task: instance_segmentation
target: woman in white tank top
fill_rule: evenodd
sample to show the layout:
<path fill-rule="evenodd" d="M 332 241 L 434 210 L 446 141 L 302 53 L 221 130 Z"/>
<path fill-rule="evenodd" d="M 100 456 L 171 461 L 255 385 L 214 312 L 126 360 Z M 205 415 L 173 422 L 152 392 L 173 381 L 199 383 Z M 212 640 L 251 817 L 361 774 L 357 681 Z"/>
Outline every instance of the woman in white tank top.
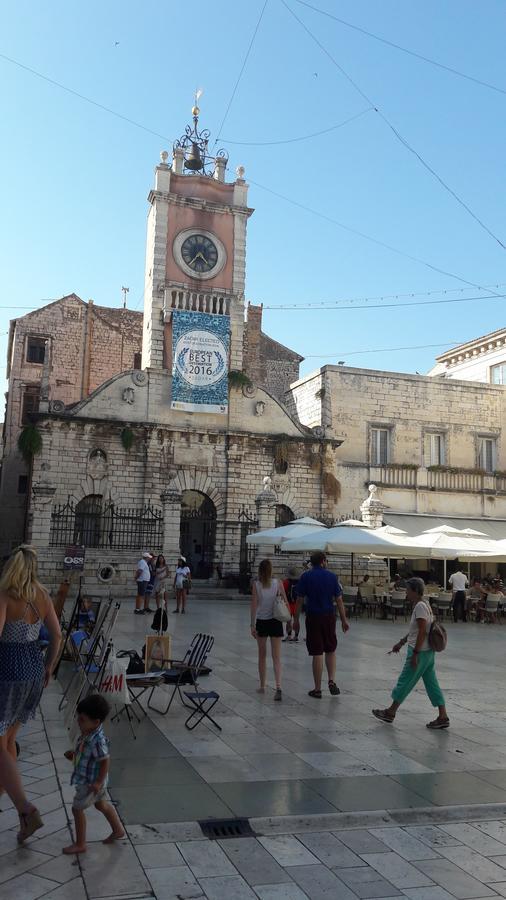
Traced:
<path fill-rule="evenodd" d="M 266 675 L 267 639 L 271 639 L 271 649 L 276 686 L 274 700 L 282 701 L 281 678 L 281 642 L 283 635 L 283 624 L 273 616 L 274 601 L 278 595 L 282 597 L 289 608 L 282 582 L 272 578 L 272 565 L 270 560 L 265 559 L 260 562 L 258 573 L 258 579 L 253 583 L 251 605 L 251 635 L 257 640 L 258 652 L 258 664 L 260 684 L 257 692 L 265 694 Z"/>

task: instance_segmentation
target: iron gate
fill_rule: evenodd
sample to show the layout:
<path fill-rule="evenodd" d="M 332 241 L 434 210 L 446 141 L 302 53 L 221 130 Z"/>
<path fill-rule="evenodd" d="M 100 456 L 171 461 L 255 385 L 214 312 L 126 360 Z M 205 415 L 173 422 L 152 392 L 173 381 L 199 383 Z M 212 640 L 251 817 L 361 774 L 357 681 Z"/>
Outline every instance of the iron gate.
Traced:
<path fill-rule="evenodd" d="M 256 548 L 247 544 L 246 540 L 249 534 L 255 533 L 258 529 L 258 520 L 255 513 L 250 510 L 244 505 L 242 505 L 239 512 L 238 517 L 240 528 L 240 543 L 239 572 L 241 577 L 251 576 L 252 568 L 255 560 Z"/>
<path fill-rule="evenodd" d="M 163 539 L 163 517 L 162 510 L 149 504 L 140 508 L 120 508 L 111 503 L 103 505 L 101 495 L 89 495 L 77 503 L 70 496 L 65 504 L 56 504 L 53 508 L 51 518 L 50 546 L 67 546 L 73 544 L 81 544 L 87 547 L 104 548 L 119 550 L 137 550 L 148 549 L 154 551 L 162 547 Z"/>

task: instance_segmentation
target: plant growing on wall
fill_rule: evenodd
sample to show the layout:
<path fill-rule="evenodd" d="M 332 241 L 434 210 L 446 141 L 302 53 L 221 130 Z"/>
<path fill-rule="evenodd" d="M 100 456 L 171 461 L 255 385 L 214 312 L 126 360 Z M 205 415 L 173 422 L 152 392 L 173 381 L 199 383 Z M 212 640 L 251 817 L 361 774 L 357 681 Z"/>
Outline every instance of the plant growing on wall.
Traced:
<path fill-rule="evenodd" d="M 326 495 L 337 502 L 341 496 L 341 484 L 331 472 L 324 472 L 322 478 L 322 483 Z"/>
<path fill-rule="evenodd" d="M 134 435 L 133 431 L 128 426 L 122 429 L 120 437 L 122 445 L 127 453 L 131 448 L 134 441 Z"/>
<path fill-rule="evenodd" d="M 324 387 L 321 388 L 315 392 L 315 398 L 322 400 L 325 396 L 326 391 Z"/>
<path fill-rule="evenodd" d="M 252 384 L 251 380 L 245 372 L 241 370 L 230 370 L 228 374 L 228 380 L 230 389 L 234 388 L 239 390 L 244 387 L 250 387 Z"/>
<path fill-rule="evenodd" d="M 21 432 L 18 438 L 17 446 L 24 460 L 29 464 L 34 456 L 39 454 L 41 452 L 43 443 L 41 433 L 34 424 L 28 424 Z"/>

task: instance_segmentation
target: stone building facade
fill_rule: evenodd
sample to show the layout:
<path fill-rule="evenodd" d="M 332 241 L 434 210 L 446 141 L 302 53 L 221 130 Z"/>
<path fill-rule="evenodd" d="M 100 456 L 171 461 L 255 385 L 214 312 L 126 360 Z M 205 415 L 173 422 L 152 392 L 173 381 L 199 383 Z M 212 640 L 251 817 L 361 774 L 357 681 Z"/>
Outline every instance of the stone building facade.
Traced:
<path fill-rule="evenodd" d="M 253 211 L 248 205 L 248 188 L 241 167 L 232 183 L 225 180 L 225 159 L 217 157 L 212 178 L 194 169 L 198 154 L 176 143 L 171 166 L 163 152 L 149 197 L 141 370 L 116 371 L 95 389 L 61 408 L 53 402 L 53 386 L 40 404 L 36 419 L 42 439 L 42 452 L 33 459 L 29 536 L 40 551 L 43 578 L 54 588 L 62 578 L 65 547 L 78 542 L 86 547 L 85 585 L 90 591 L 132 595 L 135 561 L 143 550 L 163 551 L 172 567 L 181 550 L 191 562 L 195 578 L 212 579 L 219 573 L 247 579 L 253 562 L 246 540 L 249 533 L 306 514 L 327 522 L 358 515 L 369 484 L 379 486 L 374 523 L 387 508 L 407 513 L 506 519 L 506 448 L 503 440 L 504 388 L 465 381 L 327 366 L 299 380 L 300 356 L 264 335 L 261 326 L 262 307 L 245 306 L 246 229 Z M 172 402 L 179 355 L 173 360 L 173 328 L 180 312 L 190 320 L 204 314 L 212 319 L 226 317 L 230 338 L 228 407 L 221 414 Z M 275 554 L 276 570 L 281 571 L 290 561 Z M 205 246 L 211 247 L 211 262 L 201 254 Z M 259 548 L 258 556 L 273 550 Z"/>
<path fill-rule="evenodd" d="M 428 374 L 437 377 L 476 381 L 484 383 L 506 385 L 506 329 L 503 328 L 455 347 L 436 358 L 436 363 Z"/>
<path fill-rule="evenodd" d="M 341 503 L 345 509 L 356 508 L 367 484 L 376 484 L 387 507 L 398 511 L 423 515 L 486 517 L 506 519 L 506 446 L 503 435 L 506 412 L 506 395 L 503 386 L 328 365 L 293 384 L 286 397 L 287 406 L 302 423 L 313 429 L 321 428 L 326 437 L 341 442 L 336 454 L 336 474 L 341 490 Z"/>
<path fill-rule="evenodd" d="M 23 539 L 29 486 L 29 469 L 16 447 L 20 433 L 38 410 L 43 377 L 51 398 L 51 408 L 56 410 L 80 401 L 113 375 L 126 369 L 140 368 L 142 343 L 142 312 L 97 306 L 91 300 L 86 304 L 75 294 L 71 294 L 10 322 L 7 358 L 7 374 L 8 384 L 2 440 L 3 456 L 0 484 L 0 554 L 4 554 Z"/>

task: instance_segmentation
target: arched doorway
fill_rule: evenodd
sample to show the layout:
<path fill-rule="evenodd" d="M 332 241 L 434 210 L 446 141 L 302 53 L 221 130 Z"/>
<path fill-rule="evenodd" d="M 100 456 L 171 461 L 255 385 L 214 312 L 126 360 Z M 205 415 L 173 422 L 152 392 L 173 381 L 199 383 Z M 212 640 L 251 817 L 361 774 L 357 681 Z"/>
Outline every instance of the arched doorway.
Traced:
<path fill-rule="evenodd" d="M 275 510 L 275 526 L 278 527 L 290 524 L 295 518 L 293 511 L 287 506 L 283 504 L 277 504 Z"/>
<path fill-rule="evenodd" d="M 212 500 L 206 495 L 198 491 L 186 490 L 182 492 L 180 535 L 180 547 L 182 555 L 186 557 L 187 562 L 191 569 L 193 579 L 209 579 L 213 573 L 216 532 L 216 509 Z"/>

